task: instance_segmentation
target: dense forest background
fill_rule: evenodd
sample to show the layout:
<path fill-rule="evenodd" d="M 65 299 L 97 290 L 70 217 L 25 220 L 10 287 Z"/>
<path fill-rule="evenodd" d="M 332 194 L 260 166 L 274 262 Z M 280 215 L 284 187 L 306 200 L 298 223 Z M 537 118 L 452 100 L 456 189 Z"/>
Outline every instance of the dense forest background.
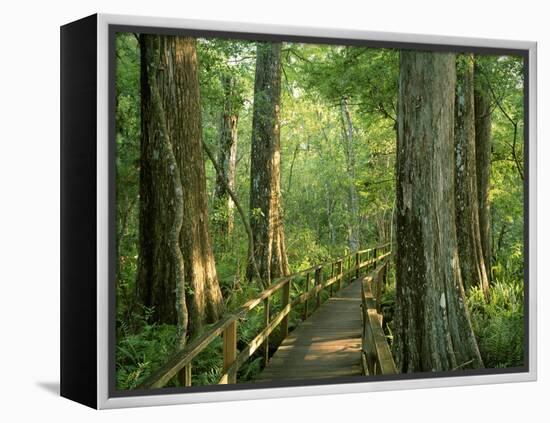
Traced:
<path fill-rule="evenodd" d="M 144 217 L 144 156 L 152 163 L 161 152 L 154 149 L 144 151 L 144 132 L 149 131 L 151 118 L 163 105 L 166 109 L 169 78 L 149 79 L 155 52 L 178 48 L 160 44 L 135 34 L 121 33 L 116 36 L 116 122 L 117 318 L 117 388 L 133 389 L 191 337 L 195 336 L 227 310 L 232 310 L 262 290 L 273 279 L 343 255 L 351 251 L 384 242 L 396 242 L 396 216 L 400 165 L 397 161 L 399 117 L 399 92 L 405 64 L 414 72 L 418 63 L 408 63 L 400 50 L 360 47 L 290 43 L 275 44 L 221 39 L 196 39 L 181 47 L 183 52 L 193 48 L 200 96 L 195 97 L 200 114 L 191 131 L 200 132 L 204 151 L 173 152 L 204 169 L 205 229 L 202 242 L 211 245 L 211 256 L 204 253 L 204 267 L 215 265 L 205 280 L 220 287 L 211 302 L 218 304 L 200 314 L 193 285 L 187 284 L 178 295 L 177 286 L 161 288 L 176 295 L 165 307 L 146 303 L 140 285 L 155 278 L 150 270 L 161 253 L 153 253 L 147 278 L 141 246 L 167 228 L 154 229 L 146 240 L 139 222 L 162 220 L 162 213 Z M 488 199 L 476 198 L 476 209 L 485 207 L 487 219 L 478 222 L 484 260 L 485 285 L 474 283 L 466 287 L 465 299 L 475 338 L 485 367 L 509 367 L 523 364 L 523 161 L 523 60 L 515 56 L 456 55 L 457 84 L 451 87 L 451 96 L 456 98 L 457 110 L 469 114 L 466 87 L 469 81 L 485 111 L 470 129 L 478 132 L 483 118 L 490 143 L 486 158 L 476 157 L 488 167 Z M 280 256 L 266 262 L 259 253 L 256 264 L 250 261 L 250 237 L 256 247 L 261 244 L 263 205 L 254 190 L 263 181 L 257 158 L 263 156 L 257 139 L 279 144 L 278 194 L 274 208 L 281 233 L 271 234 Z M 216 383 L 221 370 L 220 342 L 209 347 L 194 364 L 193 385 Z M 393 344 L 397 274 L 390 274 L 391 288 L 383 295 L 388 340 Z M 247 343 L 257 332 L 262 323 L 261 315 L 249 317 L 241 326 L 238 342 Z M 240 383 L 251 379 L 261 370 L 262 358 L 253 356 L 239 374 Z M 173 304 L 182 297 L 188 299 L 187 333 L 182 337 L 179 312 Z M 150 191 L 146 201 L 158 205 L 171 196 L 172 183 L 167 182 L 166 192 Z M 277 118 L 277 136 L 263 135 L 269 125 L 263 121 L 271 113 Z M 178 276 L 178 269 L 155 270 L 159 280 Z M 454 122 L 456 134 L 461 131 L 459 114 Z M 154 71 L 168 75 L 161 62 Z M 150 89 L 148 100 L 143 99 L 144 86 Z M 458 214 L 470 205 L 458 205 Z M 194 97 L 183 89 L 181 97 Z M 201 204 L 202 198 L 192 198 L 194 204 Z M 258 94 L 263 80 L 264 97 Z M 462 168 L 456 159 L 458 176 Z M 166 129 L 174 123 L 164 122 Z"/>

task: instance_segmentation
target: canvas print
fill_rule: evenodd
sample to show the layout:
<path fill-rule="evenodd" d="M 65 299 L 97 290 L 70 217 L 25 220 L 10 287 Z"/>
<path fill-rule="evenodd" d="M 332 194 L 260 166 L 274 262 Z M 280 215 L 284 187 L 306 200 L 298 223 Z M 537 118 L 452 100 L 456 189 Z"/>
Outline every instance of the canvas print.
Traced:
<path fill-rule="evenodd" d="M 289 384 L 367 381 L 409 375 L 426 377 L 523 370 L 526 363 L 525 322 L 525 71 L 524 56 L 504 52 L 384 47 L 353 43 L 196 33 L 173 35 L 123 31 L 115 33 L 114 56 L 115 255 L 114 384 L 119 392 L 227 385 L 257 388 Z"/>

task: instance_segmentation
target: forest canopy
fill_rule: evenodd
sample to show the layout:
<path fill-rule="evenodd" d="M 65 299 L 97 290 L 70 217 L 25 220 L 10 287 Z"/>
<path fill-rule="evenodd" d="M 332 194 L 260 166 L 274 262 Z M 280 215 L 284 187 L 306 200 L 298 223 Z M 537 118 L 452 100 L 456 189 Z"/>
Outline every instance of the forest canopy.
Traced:
<path fill-rule="evenodd" d="M 205 332 L 220 319 L 284 277 L 371 246 L 391 243 L 393 258 L 383 296 L 384 333 L 400 372 L 523 366 L 524 336 L 524 58 L 502 54 L 438 53 L 359 46 L 116 33 L 115 139 L 116 147 L 116 388 L 133 390 L 177 352 Z M 223 370 L 222 340 L 218 338 L 193 360 L 192 385 L 216 384 Z M 280 340 L 272 337 L 266 351 L 257 350 L 239 370 L 237 382 L 254 381 Z M 265 325 L 262 309 L 240 322 L 236 347 L 242 351 Z M 291 312 L 289 324 L 290 332 L 300 324 L 299 313 Z M 177 387 L 183 382 L 175 377 L 169 384 Z M 274 302 L 272 312 L 285 306 Z"/>

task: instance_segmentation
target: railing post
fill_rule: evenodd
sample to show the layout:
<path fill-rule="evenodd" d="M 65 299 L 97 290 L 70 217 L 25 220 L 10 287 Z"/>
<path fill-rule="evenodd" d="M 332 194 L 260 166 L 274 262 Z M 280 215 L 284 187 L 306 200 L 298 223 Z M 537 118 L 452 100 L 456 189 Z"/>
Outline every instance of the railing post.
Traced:
<path fill-rule="evenodd" d="M 281 289 L 281 305 L 284 309 L 290 302 L 290 278 L 284 285 Z M 281 322 L 281 342 L 288 334 L 289 314 L 287 314 Z"/>
<path fill-rule="evenodd" d="M 181 386 L 188 387 L 192 385 L 192 366 L 190 362 L 189 364 L 182 369 L 178 374 L 178 378 L 181 385 Z"/>
<path fill-rule="evenodd" d="M 226 372 L 231 366 L 234 362 L 237 355 L 237 321 L 235 320 L 228 325 L 225 329 L 223 333 L 223 371 Z M 236 383 L 236 371 L 228 372 L 227 383 Z"/>
<path fill-rule="evenodd" d="M 374 248 L 373 253 L 373 269 L 376 269 L 377 265 L 378 258 L 377 253 L 377 248 Z"/>
<path fill-rule="evenodd" d="M 264 323 L 266 328 L 269 325 L 270 321 L 270 304 L 269 297 L 267 297 L 264 301 Z M 263 345 L 264 351 L 264 365 L 267 365 L 269 358 L 269 335 L 267 335 Z"/>
<path fill-rule="evenodd" d="M 334 262 L 331 263 L 331 269 L 330 278 L 331 280 L 334 276 L 334 271 L 335 269 Z M 333 295 L 333 287 L 334 283 L 332 281 L 329 288 L 330 297 L 334 296 Z"/>
<path fill-rule="evenodd" d="M 355 257 L 355 268 L 356 272 L 355 273 L 356 279 L 359 278 L 360 264 L 360 253 L 358 252 L 356 252 Z"/>
<path fill-rule="evenodd" d="M 343 283 L 343 260 L 341 259 L 339 259 L 338 264 L 338 285 L 337 287 L 338 291 L 341 290 Z"/>
<path fill-rule="evenodd" d="M 315 285 L 316 287 L 322 285 L 322 266 L 319 266 L 319 267 L 315 269 Z M 322 289 L 319 289 L 316 296 L 317 300 L 316 304 L 316 308 L 318 308 L 319 307 L 321 303 L 321 299 Z"/>
<path fill-rule="evenodd" d="M 309 300 L 307 296 L 306 297 L 304 304 L 303 318 L 304 322 L 308 317 L 308 304 Z M 306 276 L 305 292 L 307 293 L 309 291 L 310 287 L 310 279 L 311 274 L 308 272 Z"/>
<path fill-rule="evenodd" d="M 348 264 L 347 268 L 348 272 L 348 285 L 351 284 L 352 280 L 352 258 L 351 254 L 349 255 L 348 256 Z"/>

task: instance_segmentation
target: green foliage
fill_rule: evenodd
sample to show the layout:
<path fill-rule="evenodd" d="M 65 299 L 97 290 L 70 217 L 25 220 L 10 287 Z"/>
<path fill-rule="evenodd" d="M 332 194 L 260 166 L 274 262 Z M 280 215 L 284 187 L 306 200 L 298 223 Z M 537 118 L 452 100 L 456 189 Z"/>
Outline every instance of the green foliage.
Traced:
<path fill-rule="evenodd" d="M 163 364 L 167 359 L 175 350 L 177 344 L 176 327 L 169 325 L 161 325 L 154 323 L 149 324 L 145 321 L 138 333 L 131 333 L 125 326 L 120 327 L 117 337 L 116 358 L 117 367 L 116 376 L 117 389 L 122 390 L 132 389 L 138 386 L 146 377 Z"/>
<path fill-rule="evenodd" d="M 484 363 L 487 368 L 494 368 L 523 366 L 524 341 L 523 284 L 519 279 L 504 279 L 496 281 L 491 287 L 489 304 L 485 302 L 481 289 L 477 287 L 472 288 L 468 295 L 467 302 L 473 327 Z"/>
<path fill-rule="evenodd" d="M 219 382 L 223 369 L 222 351 L 223 347 L 223 342 L 219 336 L 205 348 L 192 362 L 192 386 L 200 386 L 216 384 Z"/>
<path fill-rule="evenodd" d="M 137 38 L 132 34 L 119 34 L 116 38 L 117 51 L 116 58 L 116 170 L 116 246 L 118 254 L 117 269 L 117 321 L 126 324 L 128 329 L 133 330 L 140 325 L 142 316 L 138 314 L 139 308 L 136 303 L 134 282 L 137 269 L 138 253 L 138 206 L 139 172 L 140 118 L 139 79 L 139 62 L 140 58 Z"/>
<path fill-rule="evenodd" d="M 346 254 L 350 247 L 350 186 L 358 192 L 361 246 L 390 239 L 395 201 L 395 157 L 399 51 L 388 49 L 285 43 L 282 54 L 283 70 L 280 112 L 281 156 L 281 192 L 287 251 L 291 271 L 295 272 Z M 521 58 L 509 56 L 484 56 L 478 60 L 492 90 L 492 128 L 493 146 L 490 200 L 491 204 L 493 246 L 491 302 L 486 305 L 479 290 L 471 290 L 468 300 L 473 325 L 487 368 L 521 365 L 523 358 L 523 179 L 523 64 Z M 116 40 L 116 212 L 118 261 L 116 281 L 117 341 L 117 388 L 133 389 L 173 353 L 177 344 L 175 327 L 150 321 L 151 312 L 137 304 L 135 283 L 139 258 L 140 88 L 140 57 L 138 41 L 134 34 L 118 34 Z M 250 40 L 197 39 L 203 138 L 216 154 L 219 145 L 221 116 L 226 98 L 222 79 L 230 76 L 234 83 L 230 104 L 239 115 L 235 193 L 248 219 L 265 218 L 259 209 L 249 210 L 251 136 L 256 52 L 256 43 Z M 227 220 L 227 208 L 215 204 L 214 190 L 216 174 L 211 162 L 205 160 L 209 225 L 217 272 L 227 311 L 235 310 L 262 290 L 257 284 L 247 281 L 248 241 L 240 216 L 235 211 L 233 232 L 229 235 L 220 229 Z M 217 383 L 222 371 L 221 353 L 222 343 L 220 337 L 193 360 L 193 386 Z M 259 307 L 239 323 L 238 349 L 242 350 L 264 327 L 263 307 Z M 342 99 L 347 101 L 353 132 L 355 172 L 353 178 L 348 171 L 348 155 L 341 104 Z M 386 333 L 391 343 L 396 288 L 391 282 L 382 297 Z M 250 381 L 261 370 L 263 352 L 260 348 L 239 371 L 238 382 Z M 291 287 L 292 297 L 302 293 L 306 282 L 303 278 L 294 281 Z M 290 329 L 298 325 L 302 310 L 298 306 L 290 313 Z M 270 307 L 272 316 L 282 309 L 279 296 L 274 296 Z M 274 334 L 270 337 L 273 349 L 278 337 Z"/>

